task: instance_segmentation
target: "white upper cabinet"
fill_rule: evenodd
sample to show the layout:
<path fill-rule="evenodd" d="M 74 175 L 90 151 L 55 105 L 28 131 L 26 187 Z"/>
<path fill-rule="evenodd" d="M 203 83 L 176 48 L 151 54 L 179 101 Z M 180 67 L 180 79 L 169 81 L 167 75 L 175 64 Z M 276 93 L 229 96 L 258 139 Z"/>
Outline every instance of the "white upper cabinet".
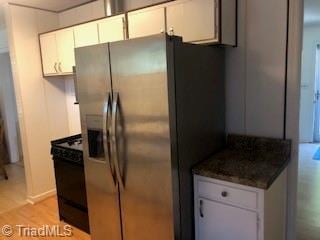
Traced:
<path fill-rule="evenodd" d="M 72 27 L 67 29 L 61 30 L 56 32 L 56 36 L 58 53 L 59 60 L 58 65 L 58 69 L 61 75 L 62 74 L 72 74 L 73 72 L 73 66 L 75 66 L 75 60 L 74 47 L 75 49 L 74 40 L 74 36 Z"/>
<path fill-rule="evenodd" d="M 217 10 L 216 1 L 212 0 L 185 0 L 181 1 L 177 1 L 167 5 L 167 31 L 169 35 L 175 35 L 183 37 L 183 41 L 188 42 L 204 42 L 209 41 L 211 42 L 218 41 Z"/>
<path fill-rule="evenodd" d="M 56 75 L 58 72 L 58 56 L 57 51 L 56 34 L 54 33 L 48 33 L 50 34 L 45 34 L 40 36 L 40 44 L 42 56 L 42 63 L 43 71 L 44 75 Z"/>
<path fill-rule="evenodd" d="M 204 43 L 216 43 L 236 46 L 236 23 L 237 25 L 236 16 L 236 0 L 225 0 L 221 1 L 217 0 L 181 0 L 179 1 L 173 1 L 172 3 L 168 3 L 166 7 L 167 25 L 167 31 L 169 35 L 175 35 L 183 37 L 183 42 Z"/>
<path fill-rule="evenodd" d="M 74 27 L 74 33 L 75 47 L 82 47 L 87 46 L 94 45 L 99 43 L 98 28 L 98 23 L 96 22 L 90 22 L 88 23 L 79 25 Z"/>
<path fill-rule="evenodd" d="M 41 53 L 43 68 L 43 72 L 44 76 L 61 75 L 65 75 L 72 74 L 72 68 L 75 64 L 74 47 L 74 36 L 72 28 L 62 30 L 53 32 L 40 35 L 40 43 Z"/>
<path fill-rule="evenodd" d="M 170 35 L 182 36 L 184 42 L 201 43 L 211 44 L 210 43 L 236 46 L 236 26 L 237 28 L 236 13 L 237 9 L 236 0 L 176 0 L 150 7 L 148 7 L 122 14 L 90 22 L 40 35 L 40 45 L 42 57 L 43 71 L 44 76 L 65 75 L 73 74 L 73 67 L 75 63 L 74 48 L 93 45 L 103 43 L 118 41 L 126 39 L 148 36 L 167 32 Z M 62 15 L 67 19 L 72 16 L 66 15 Z"/>
<path fill-rule="evenodd" d="M 125 16 L 124 14 L 116 16 L 112 17 L 111 17 L 98 21 L 98 28 L 100 44 L 101 43 L 111 42 L 123 40 L 126 38 L 126 27 Z"/>
<path fill-rule="evenodd" d="M 128 14 L 128 24 L 129 38 L 134 38 L 163 33 L 166 31 L 165 16 L 165 7 L 161 5 L 160 6 L 152 7 L 139 10 L 130 12 Z"/>
<path fill-rule="evenodd" d="M 170 35 L 182 36 L 184 42 L 203 43 L 212 43 L 236 46 L 236 10 L 236 0 L 177 0 L 156 6 L 149 7 L 134 11 L 128 12 L 128 24 L 129 38 L 133 38 L 157 34 L 165 31 Z"/>

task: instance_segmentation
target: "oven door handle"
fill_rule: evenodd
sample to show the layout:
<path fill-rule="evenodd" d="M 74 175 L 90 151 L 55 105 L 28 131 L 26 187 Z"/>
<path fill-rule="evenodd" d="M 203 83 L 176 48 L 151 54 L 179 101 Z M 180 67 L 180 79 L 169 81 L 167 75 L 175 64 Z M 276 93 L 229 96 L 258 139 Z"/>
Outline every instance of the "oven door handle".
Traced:
<path fill-rule="evenodd" d="M 103 145 L 105 157 L 105 160 L 107 164 L 109 163 L 111 173 L 114 185 L 118 184 L 117 183 L 115 169 L 115 167 L 111 160 L 111 156 L 110 137 L 110 133 L 111 127 L 110 129 L 111 124 L 110 120 L 111 108 L 111 95 L 112 94 L 108 93 L 104 104 L 103 111 Z"/>

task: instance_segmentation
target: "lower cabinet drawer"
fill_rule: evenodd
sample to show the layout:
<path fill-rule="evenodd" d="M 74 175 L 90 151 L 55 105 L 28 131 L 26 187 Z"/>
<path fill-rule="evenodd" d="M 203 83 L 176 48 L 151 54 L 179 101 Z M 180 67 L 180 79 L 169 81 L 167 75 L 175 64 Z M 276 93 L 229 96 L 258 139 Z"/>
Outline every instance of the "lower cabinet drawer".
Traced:
<path fill-rule="evenodd" d="M 209 199 L 220 201 L 225 203 L 229 203 L 238 206 L 253 209 L 257 209 L 258 205 L 257 200 L 258 202 L 258 197 L 256 192 L 239 189 L 233 188 L 228 186 L 216 184 L 215 183 L 199 180 L 198 182 L 197 180 L 198 188 L 198 196 Z"/>

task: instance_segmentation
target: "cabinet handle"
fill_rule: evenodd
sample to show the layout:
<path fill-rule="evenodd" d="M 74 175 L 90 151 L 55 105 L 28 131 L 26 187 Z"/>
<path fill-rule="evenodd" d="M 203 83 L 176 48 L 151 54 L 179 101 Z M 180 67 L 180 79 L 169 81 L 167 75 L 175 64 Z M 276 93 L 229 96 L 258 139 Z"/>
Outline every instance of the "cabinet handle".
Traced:
<path fill-rule="evenodd" d="M 123 39 L 127 39 L 127 26 L 126 28 L 127 25 L 126 20 L 123 16 L 122 20 L 123 28 Z"/>
<path fill-rule="evenodd" d="M 164 29 L 160 29 L 160 33 L 164 33 Z"/>
<path fill-rule="evenodd" d="M 200 217 L 203 218 L 204 217 L 203 208 L 203 200 L 200 200 L 199 205 L 199 209 Z"/>
<path fill-rule="evenodd" d="M 58 65 L 58 69 L 61 73 L 62 71 L 61 66 L 61 62 L 60 61 Z"/>
<path fill-rule="evenodd" d="M 172 26 L 169 30 L 169 35 L 172 36 L 174 35 L 174 28 Z"/>
<path fill-rule="evenodd" d="M 228 196 L 228 192 L 226 191 L 224 191 L 221 193 L 222 197 L 227 197 Z"/>
<path fill-rule="evenodd" d="M 54 68 L 57 74 L 58 71 L 57 68 L 57 61 L 56 63 L 55 61 Z"/>

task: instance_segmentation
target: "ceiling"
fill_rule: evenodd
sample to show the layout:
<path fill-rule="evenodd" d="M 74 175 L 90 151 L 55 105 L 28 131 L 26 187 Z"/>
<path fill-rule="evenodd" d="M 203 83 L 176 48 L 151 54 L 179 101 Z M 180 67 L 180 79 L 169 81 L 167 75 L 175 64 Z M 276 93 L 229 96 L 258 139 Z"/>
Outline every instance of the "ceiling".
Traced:
<path fill-rule="evenodd" d="M 320 0 L 306 0 L 304 1 L 305 6 L 304 19 L 304 23 L 307 25 L 316 24 L 320 24 Z"/>
<path fill-rule="evenodd" d="M 42 9 L 59 12 L 64 10 L 70 8 L 89 2 L 93 1 L 95 0 L 0 0 L 0 3 L 4 3 L 6 2 L 23 5 Z"/>
<path fill-rule="evenodd" d="M 97 0 L 0 0 L 0 30 L 1 30 L 5 28 L 3 12 L 3 7 L 2 9 L 3 4 L 8 2 L 10 3 L 22 5 L 37 8 L 51 11 L 58 12 L 86 3 L 91 2 Z"/>

